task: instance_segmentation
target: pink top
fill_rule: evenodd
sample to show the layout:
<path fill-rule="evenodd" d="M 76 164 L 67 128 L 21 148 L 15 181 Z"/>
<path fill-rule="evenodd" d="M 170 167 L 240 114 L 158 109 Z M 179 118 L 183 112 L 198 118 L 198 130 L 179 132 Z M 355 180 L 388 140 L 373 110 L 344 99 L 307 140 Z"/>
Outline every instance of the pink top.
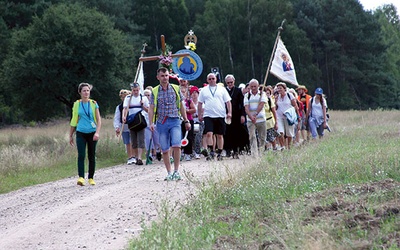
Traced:
<path fill-rule="evenodd" d="M 189 99 L 185 99 L 185 103 L 187 111 L 189 108 L 190 110 L 190 103 L 193 102 Z M 190 121 L 194 120 L 193 119 L 193 118 L 192 114 L 190 114 L 187 112 L 186 111 L 187 119 Z"/>

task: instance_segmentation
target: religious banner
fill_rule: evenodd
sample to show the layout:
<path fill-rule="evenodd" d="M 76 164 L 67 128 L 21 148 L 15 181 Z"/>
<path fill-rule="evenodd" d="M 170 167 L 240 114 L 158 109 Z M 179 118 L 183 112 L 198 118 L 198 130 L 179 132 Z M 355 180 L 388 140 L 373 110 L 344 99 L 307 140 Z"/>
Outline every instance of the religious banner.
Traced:
<path fill-rule="evenodd" d="M 297 86 L 299 85 L 297 81 L 296 76 L 294 65 L 292 60 L 289 54 L 280 37 L 279 38 L 272 63 L 270 72 L 278 78 L 283 81 L 288 82 L 292 84 Z"/>
<path fill-rule="evenodd" d="M 176 52 L 176 54 L 189 53 L 189 56 L 182 57 L 178 57 L 174 58 L 172 65 L 174 73 L 178 74 L 180 78 L 182 78 L 189 81 L 197 79 L 201 74 L 203 70 L 203 66 L 202 62 L 200 58 L 196 53 L 191 50 L 183 49 L 185 50 L 180 50 Z"/>
<path fill-rule="evenodd" d="M 140 87 L 140 93 L 143 93 L 144 89 L 144 77 L 143 66 L 143 62 L 139 62 L 139 66 L 137 79 L 137 83 L 139 83 Z"/>
<path fill-rule="evenodd" d="M 180 50 L 176 53 L 177 55 L 184 54 L 190 54 L 182 57 L 177 57 L 173 59 L 172 66 L 174 73 L 178 74 L 179 77 L 189 81 L 197 79 L 201 75 L 203 70 L 203 65 L 200 57 L 193 51 L 196 50 L 197 37 L 191 29 L 184 38 L 184 47 L 187 49 Z"/>

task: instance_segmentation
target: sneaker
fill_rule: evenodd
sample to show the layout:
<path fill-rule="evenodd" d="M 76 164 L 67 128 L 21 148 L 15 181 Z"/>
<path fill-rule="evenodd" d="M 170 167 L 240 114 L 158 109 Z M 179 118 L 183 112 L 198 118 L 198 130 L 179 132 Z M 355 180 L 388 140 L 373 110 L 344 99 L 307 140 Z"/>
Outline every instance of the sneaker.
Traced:
<path fill-rule="evenodd" d="M 201 158 L 200 154 L 195 153 L 197 154 L 195 154 L 195 159 L 200 159 Z"/>
<path fill-rule="evenodd" d="M 156 155 L 157 160 L 160 161 L 161 161 L 162 157 L 162 156 L 161 152 L 157 152 Z"/>
<path fill-rule="evenodd" d="M 136 165 L 143 165 L 143 163 L 141 159 L 137 159 L 136 161 Z"/>
<path fill-rule="evenodd" d="M 201 155 L 202 153 L 206 158 L 208 155 L 209 154 L 207 149 L 203 148 L 201 151 Z"/>
<path fill-rule="evenodd" d="M 186 155 L 185 157 L 185 161 L 191 161 L 191 156 L 190 155 Z"/>
<path fill-rule="evenodd" d="M 173 174 L 169 173 L 168 174 L 165 178 L 164 181 L 172 181 L 173 179 Z"/>
<path fill-rule="evenodd" d="M 77 183 L 77 185 L 81 186 L 85 186 L 85 179 L 83 177 L 79 177 Z"/>
<path fill-rule="evenodd" d="M 128 164 L 129 165 L 136 164 L 137 161 L 135 157 L 131 157 L 130 159 L 129 157 Z"/>
<path fill-rule="evenodd" d="M 174 172 L 172 176 L 172 179 L 177 181 L 182 180 L 182 178 L 179 173 L 180 172 Z"/>
<path fill-rule="evenodd" d="M 149 157 L 148 157 L 151 162 L 152 162 L 155 157 L 153 155 L 149 155 Z"/>
<path fill-rule="evenodd" d="M 227 154 L 226 150 L 221 150 L 223 151 L 219 154 L 223 157 L 226 157 L 227 155 Z M 230 157 L 230 156 L 229 155 L 229 157 Z"/>
<path fill-rule="evenodd" d="M 93 178 L 89 178 L 88 183 L 91 185 L 96 185 L 95 180 L 94 182 Z"/>

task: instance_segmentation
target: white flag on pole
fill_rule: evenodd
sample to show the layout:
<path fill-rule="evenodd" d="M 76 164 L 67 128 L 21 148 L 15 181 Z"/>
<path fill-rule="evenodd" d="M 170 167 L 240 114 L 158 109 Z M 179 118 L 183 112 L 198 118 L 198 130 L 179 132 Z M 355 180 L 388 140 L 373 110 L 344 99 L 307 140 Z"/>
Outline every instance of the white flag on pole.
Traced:
<path fill-rule="evenodd" d="M 144 89 L 144 79 L 143 66 L 143 62 L 140 61 L 138 66 L 139 68 L 138 70 L 137 83 L 139 83 L 140 87 L 140 93 L 143 93 Z"/>
<path fill-rule="evenodd" d="M 288 82 L 292 84 L 297 86 L 299 85 L 297 81 L 296 76 L 294 65 L 292 60 L 289 54 L 280 37 L 279 38 L 279 39 L 272 64 L 270 72 L 278 78 L 283 81 Z"/>

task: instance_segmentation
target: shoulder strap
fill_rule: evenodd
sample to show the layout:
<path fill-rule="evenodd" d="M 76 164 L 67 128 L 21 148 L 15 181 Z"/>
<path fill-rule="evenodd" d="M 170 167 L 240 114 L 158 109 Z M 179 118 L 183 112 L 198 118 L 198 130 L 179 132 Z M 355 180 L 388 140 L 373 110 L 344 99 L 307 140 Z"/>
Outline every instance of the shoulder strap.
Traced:
<path fill-rule="evenodd" d="M 272 105 L 271 101 L 271 97 L 269 97 L 267 96 L 269 108 L 269 112 L 271 109 L 271 103 Z"/>

